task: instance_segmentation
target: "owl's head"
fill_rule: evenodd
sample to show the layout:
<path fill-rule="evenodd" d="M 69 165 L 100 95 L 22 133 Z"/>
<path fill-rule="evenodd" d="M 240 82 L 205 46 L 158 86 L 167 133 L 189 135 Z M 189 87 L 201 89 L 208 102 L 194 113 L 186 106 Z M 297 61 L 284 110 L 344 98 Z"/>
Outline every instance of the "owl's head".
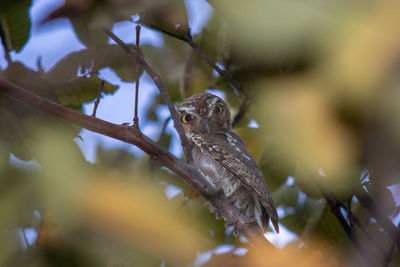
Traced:
<path fill-rule="evenodd" d="M 177 110 L 183 125 L 185 133 L 213 133 L 217 131 L 223 131 L 230 130 L 232 126 L 229 109 L 226 103 L 222 99 L 215 95 L 208 93 L 204 93 L 202 94 L 197 94 L 185 99 L 179 106 Z"/>

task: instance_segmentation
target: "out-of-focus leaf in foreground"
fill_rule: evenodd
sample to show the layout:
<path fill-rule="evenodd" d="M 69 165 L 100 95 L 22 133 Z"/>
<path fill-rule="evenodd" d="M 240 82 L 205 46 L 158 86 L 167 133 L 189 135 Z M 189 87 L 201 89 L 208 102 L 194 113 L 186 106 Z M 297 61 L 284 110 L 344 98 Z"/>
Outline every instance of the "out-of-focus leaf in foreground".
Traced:
<path fill-rule="evenodd" d="M 250 1 L 230 0 L 208 0 L 216 9 L 228 22 L 232 28 L 235 47 L 240 54 L 244 55 L 253 56 L 257 58 L 271 59 L 275 60 L 293 56 L 299 52 L 304 52 L 310 50 L 315 47 L 306 45 L 320 37 L 326 25 L 336 13 L 336 9 L 344 7 L 331 2 L 319 1 L 318 0 L 304 1 L 288 0 L 290 1 L 254 0 Z M 345 6 L 351 8 L 351 3 Z"/>
<path fill-rule="evenodd" d="M 184 1 L 180 0 L 160 0 L 156 1 L 152 1 L 150 6 L 148 7 L 140 14 L 140 18 L 139 22 L 143 24 L 160 30 L 165 31 L 180 38 L 184 38 L 186 34 L 189 34 L 189 30 L 186 11 Z"/>
<path fill-rule="evenodd" d="M 86 228 L 88 234 L 110 239 L 118 244 L 126 246 L 138 252 L 160 261 L 164 260 L 179 266 L 186 264 L 194 259 L 196 250 L 207 250 L 212 245 L 210 241 L 195 231 L 194 220 L 189 220 L 183 216 L 171 202 L 167 201 L 159 184 L 149 181 L 149 176 L 144 173 L 140 175 L 128 173 L 125 175 L 132 175 L 130 181 L 115 174 L 106 174 L 93 169 L 83 164 L 72 147 L 64 144 L 55 133 L 46 135 L 46 141 L 38 146 L 39 157 L 43 168 L 42 186 L 45 200 L 45 210 L 52 214 L 52 219 L 66 229 L 58 242 L 62 243 L 66 240 L 73 243 L 77 242 L 71 239 L 72 233 Z M 104 256 L 98 254 L 107 253 L 102 250 L 93 250 L 97 257 Z M 98 246 L 90 246 L 94 248 Z"/>
<path fill-rule="evenodd" d="M 326 88 L 338 102 L 346 105 L 354 112 L 366 111 L 369 110 L 369 105 L 376 101 L 376 97 L 382 87 L 386 85 L 387 80 L 392 78 L 393 71 L 396 72 L 400 48 L 400 37 L 397 33 L 400 26 L 400 18 L 397 13 L 400 8 L 400 2 L 388 0 L 366 6 L 356 12 L 350 12 L 342 16 L 340 22 L 331 28 L 331 33 L 327 39 L 324 47 L 326 59 L 320 69 L 323 72 L 317 72 L 320 78 L 326 81 L 328 86 Z"/>
<path fill-rule="evenodd" d="M 260 113 L 260 119 L 266 129 L 266 132 L 270 137 L 276 151 L 285 154 L 285 158 L 299 162 L 303 165 L 305 169 L 316 173 L 318 169 L 322 169 L 327 175 L 326 177 L 319 176 L 324 183 L 333 183 L 346 182 L 345 178 L 347 178 L 351 173 L 356 157 L 357 153 L 352 134 L 339 122 L 330 108 L 330 104 L 320 91 L 311 84 L 301 82 L 285 81 L 280 81 L 270 84 L 264 84 L 264 88 L 272 89 L 261 97 L 262 105 L 263 109 Z M 329 177 L 335 177 L 329 181 Z"/>
<path fill-rule="evenodd" d="M 316 267 L 318 266 L 335 267 L 343 266 L 340 261 L 338 255 L 336 255 L 327 247 L 317 242 L 309 242 L 305 247 L 299 248 L 295 246 L 286 246 L 285 248 L 278 250 L 271 248 L 266 248 L 258 250 L 254 250 L 250 251 L 245 260 L 245 265 L 241 266 L 266 267 L 284 267 L 288 266 L 307 267 Z"/>

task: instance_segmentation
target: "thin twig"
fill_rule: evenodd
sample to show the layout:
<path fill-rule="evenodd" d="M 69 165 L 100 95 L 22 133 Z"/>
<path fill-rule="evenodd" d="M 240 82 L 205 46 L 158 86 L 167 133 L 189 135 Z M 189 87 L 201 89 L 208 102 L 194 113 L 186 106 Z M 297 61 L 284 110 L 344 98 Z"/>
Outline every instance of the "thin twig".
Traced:
<path fill-rule="evenodd" d="M 243 233 L 248 239 L 256 244 L 261 243 L 269 247 L 273 247 L 263 235 L 246 223 L 247 219 L 224 195 L 219 193 L 207 180 L 192 164 L 188 164 L 180 160 L 145 135 L 137 129 L 133 127 L 124 126 L 113 124 L 91 116 L 86 115 L 48 100 L 14 84 L 0 76 L 0 93 L 4 94 L 20 102 L 38 110 L 46 114 L 87 129 L 134 145 L 138 147 L 151 156 L 156 156 L 162 164 L 184 180 L 187 184 L 211 203 L 223 216 L 226 220 L 235 224 L 239 232 Z"/>
<path fill-rule="evenodd" d="M 168 31 L 156 26 L 157 25 L 151 24 L 153 23 L 145 24 L 142 23 L 142 25 L 146 26 L 158 31 L 167 35 L 175 38 L 185 42 L 186 41 L 184 37 L 181 36 Z"/>
<path fill-rule="evenodd" d="M 370 172 L 368 171 L 366 171 L 364 175 L 362 177 L 360 181 L 361 184 L 363 184 L 363 181 L 369 176 Z"/>
<path fill-rule="evenodd" d="M 184 132 L 183 127 L 175 108 L 159 75 L 148 65 L 137 51 L 127 45 L 121 40 L 113 33 L 107 29 L 103 29 L 106 34 L 112 39 L 122 48 L 127 52 L 129 56 L 135 60 L 138 60 L 143 67 L 143 69 L 147 72 L 159 89 L 160 93 L 167 104 L 176 129 L 180 138 L 183 149 L 186 159 L 188 163 L 192 163 L 193 161 L 192 157 L 191 148 L 188 143 L 186 136 Z"/>
<path fill-rule="evenodd" d="M 133 126 L 139 129 L 138 109 L 138 101 L 139 83 L 140 79 L 139 74 L 139 66 L 140 68 L 139 61 L 139 56 L 140 50 L 139 52 L 140 40 L 140 29 L 141 29 L 140 25 L 137 25 L 136 28 L 136 52 L 137 50 L 136 57 L 136 75 L 135 94 L 135 108 L 134 115 Z"/>
<path fill-rule="evenodd" d="M 184 42 L 191 46 L 193 50 L 197 53 L 199 57 L 209 64 L 211 68 L 215 70 L 218 74 L 226 80 L 231 87 L 235 96 L 239 99 L 240 103 L 240 107 L 239 111 L 235 116 L 232 124 L 235 126 L 244 116 L 248 110 L 250 101 L 248 95 L 243 93 L 244 91 L 239 83 L 233 79 L 232 75 L 226 70 L 222 69 L 215 63 L 213 61 L 195 42 L 189 32 L 183 37 L 167 31 L 156 26 L 151 24 L 145 26 L 147 26 L 160 32 Z M 244 98 L 242 98 L 242 94 L 244 94 Z"/>
<path fill-rule="evenodd" d="M 105 82 L 106 81 L 102 80 L 98 89 L 98 94 L 96 100 L 94 104 L 94 106 L 92 114 L 93 117 L 96 117 L 96 114 L 98 106 L 100 102 L 100 98 Z"/>
<path fill-rule="evenodd" d="M 230 84 L 235 95 L 240 99 L 241 92 L 243 91 L 241 85 L 237 82 L 236 82 L 228 71 L 222 69 L 215 63 L 212 60 L 195 42 L 190 34 L 186 34 L 185 36 L 185 40 L 201 58 L 205 61 L 221 76 Z"/>
<path fill-rule="evenodd" d="M 234 93 L 240 102 L 240 107 L 239 112 L 235 116 L 232 125 L 235 126 L 244 116 L 247 112 L 249 107 L 250 101 L 248 94 L 245 94 L 244 91 L 239 83 L 233 79 L 232 75 L 227 71 L 221 68 L 215 63 L 212 60 L 195 42 L 190 34 L 185 34 L 185 42 L 191 46 L 195 52 L 215 70 L 222 77 L 229 83 Z"/>

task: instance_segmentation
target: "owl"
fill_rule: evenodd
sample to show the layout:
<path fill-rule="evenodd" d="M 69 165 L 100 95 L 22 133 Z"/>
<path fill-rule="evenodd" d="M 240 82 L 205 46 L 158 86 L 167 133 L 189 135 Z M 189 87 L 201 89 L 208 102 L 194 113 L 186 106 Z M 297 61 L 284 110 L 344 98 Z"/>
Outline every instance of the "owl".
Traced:
<path fill-rule="evenodd" d="M 177 109 L 179 115 L 187 138 L 189 143 L 192 147 L 192 153 L 194 164 L 208 181 L 220 192 L 224 194 L 230 201 L 247 219 L 246 224 L 254 226 L 258 226 L 261 230 L 266 231 L 270 218 L 277 234 L 279 233 L 278 218 L 275 206 L 268 189 L 264 178 L 257 164 L 246 148 L 242 140 L 238 134 L 232 130 L 231 116 L 228 106 L 222 99 L 215 95 L 208 93 L 204 93 L 191 96 L 183 101 Z"/>

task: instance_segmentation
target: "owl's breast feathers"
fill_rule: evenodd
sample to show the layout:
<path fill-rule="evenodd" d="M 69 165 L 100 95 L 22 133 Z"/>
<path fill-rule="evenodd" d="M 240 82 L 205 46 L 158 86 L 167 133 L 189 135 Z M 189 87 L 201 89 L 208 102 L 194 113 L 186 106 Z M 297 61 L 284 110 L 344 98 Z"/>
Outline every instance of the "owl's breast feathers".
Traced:
<path fill-rule="evenodd" d="M 253 205 L 257 206 L 259 202 L 265 211 L 267 216 L 266 225 L 270 217 L 275 229 L 279 234 L 278 218 L 275 206 L 265 182 L 264 178 L 257 164 L 248 151 L 245 146 L 239 135 L 232 131 L 226 132 L 219 132 L 211 134 L 191 134 L 191 138 L 196 147 L 194 154 L 195 163 L 202 171 L 206 178 L 218 188 L 222 188 L 225 194 L 229 199 L 231 194 L 239 194 L 243 195 L 243 190 L 239 189 L 245 187 L 255 198 Z M 255 218 L 258 215 L 254 214 Z"/>

